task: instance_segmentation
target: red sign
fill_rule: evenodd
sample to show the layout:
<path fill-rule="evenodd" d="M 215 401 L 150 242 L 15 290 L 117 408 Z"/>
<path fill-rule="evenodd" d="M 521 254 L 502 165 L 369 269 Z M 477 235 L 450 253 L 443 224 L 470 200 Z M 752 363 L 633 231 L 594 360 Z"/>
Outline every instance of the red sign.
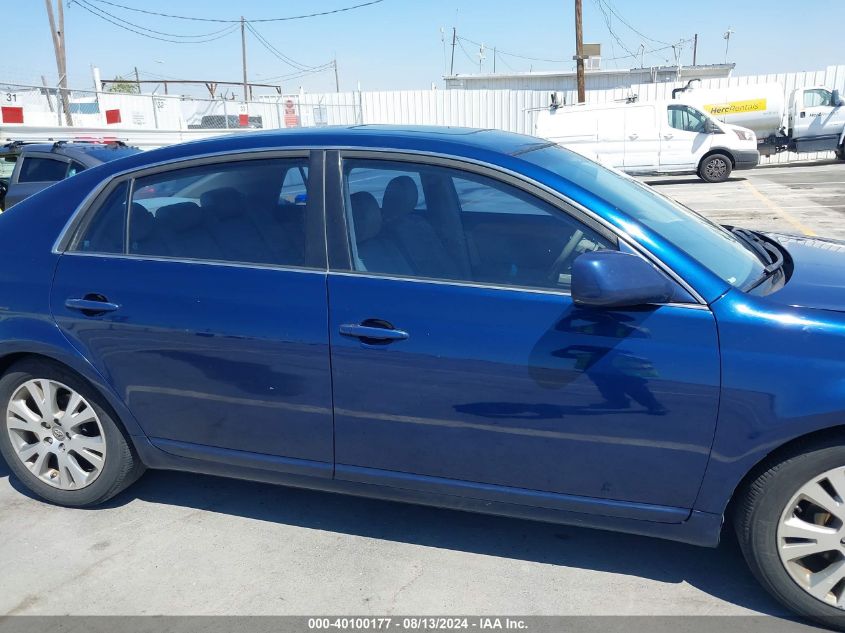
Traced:
<path fill-rule="evenodd" d="M 300 123 L 299 117 L 296 112 L 295 103 L 289 99 L 285 102 L 284 121 L 286 127 L 299 127 Z"/>
<path fill-rule="evenodd" d="M 106 124 L 114 124 L 121 123 L 121 114 L 119 109 L 105 110 Z"/>
<path fill-rule="evenodd" d="M 249 125 L 248 114 L 239 114 L 239 126 L 242 127 L 246 127 Z"/>
<path fill-rule="evenodd" d="M 10 107 L 4 106 L 2 109 L 2 123 L 13 123 L 24 124 L 23 107 Z"/>

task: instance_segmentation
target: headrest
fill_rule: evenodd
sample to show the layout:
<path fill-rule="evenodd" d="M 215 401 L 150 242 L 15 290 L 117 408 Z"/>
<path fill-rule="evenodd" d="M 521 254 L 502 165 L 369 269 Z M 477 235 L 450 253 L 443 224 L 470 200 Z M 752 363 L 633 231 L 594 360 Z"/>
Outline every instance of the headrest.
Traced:
<path fill-rule="evenodd" d="M 139 241 L 147 239 L 153 231 L 155 227 L 155 216 L 143 206 L 137 202 L 131 204 L 130 219 L 130 237 L 133 243 Z"/>
<path fill-rule="evenodd" d="M 199 225 L 202 220 L 202 210 L 195 202 L 182 202 L 158 208 L 155 215 L 157 222 L 176 232 L 183 232 L 191 229 Z"/>
<path fill-rule="evenodd" d="M 380 232 L 382 223 L 381 210 L 375 197 L 370 192 L 358 192 L 350 195 L 352 215 L 354 224 L 356 240 L 359 243 L 369 240 L 376 236 Z"/>
<path fill-rule="evenodd" d="M 200 204 L 202 208 L 211 210 L 214 215 L 219 219 L 230 217 L 243 212 L 244 196 L 241 192 L 234 188 L 230 187 L 224 187 L 204 192 L 200 197 Z"/>
<path fill-rule="evenodd" d="M 388 184 L 384 194 L 382 209 L 385 219 L 390 220 L 399 218 L 412 212 L 416 206 L 418 201 L 418 189 L 413 179 L 408 176 L 399 176 L 392 179 Z"/>

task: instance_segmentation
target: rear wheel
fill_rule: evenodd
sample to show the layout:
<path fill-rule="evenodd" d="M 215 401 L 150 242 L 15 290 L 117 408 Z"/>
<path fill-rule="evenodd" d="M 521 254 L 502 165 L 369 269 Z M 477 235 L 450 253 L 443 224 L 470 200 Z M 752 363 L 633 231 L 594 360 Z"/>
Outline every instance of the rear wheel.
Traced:
<path fill-rule="evenodd" d="M 702 179 L 708 182 L 724 182 L 730 175 L 733 167 L 731 159 L 724 154 L 716 153 L 705 157 L 701 162 L 699 167 L 698 174 Z"/>
<path fill-rule="evenodd" d="M 0 405 L 4 414 L 4 427 L 0 435 L 0 451 L 13 472 L 27 488 L 40 497 L 53 503 L 75 507 L 95 505 L 109 499 L 134 481 L 143 471 L 143 467 L 101 396 L 86 382 L 61 366 L 45 360 L 28 359 L 15 364 L 0 379 Z"/>
<path fill-rule="evenodd" d="M 838 159 L 841 160 L 845 160 L 845 141 L 843 141 L 843 143 L 835 150 L 835 154 Z"/>
<path fill-rule="evenodd" d="M 752 571 L 767 590 L 783 603 L 801 615 L 838 629 L 845 630 L 845 446 L 840 440 L 804 446 L 772 465 L 746 487 L 744 499 L 735 517 L 735 526 L 744 555 Z"/>

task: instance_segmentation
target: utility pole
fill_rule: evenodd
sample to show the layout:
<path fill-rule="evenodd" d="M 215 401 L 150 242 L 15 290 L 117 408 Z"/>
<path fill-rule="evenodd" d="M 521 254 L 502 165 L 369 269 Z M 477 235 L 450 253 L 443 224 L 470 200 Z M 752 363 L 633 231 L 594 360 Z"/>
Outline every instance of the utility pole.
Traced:
<path fill-rule="evenodd" d="M 454 76 L 454 59 L 456 43 L 456 29 L 457 28 L 453 27 L 453 35 L 451 47 L 452 48 L 451 53 L 450 76 Z"/>
<path fill-rule="evenodd" d="M 338 69 L 336 56 L 333 61 L 334 75 L 335 76 L 336 92 L 338 93 L 340 92 L 339 88 L 339 84 Z"/>
<path fill-rule="evenodd" d="M 65 39 L 64 22 L 63 0 L 57 0 L 57 5 L 58 25 L 54 13 L 52 0 L 45 0 L 48 17 L 54 49 L 58 74 L 62 108 L 64 111 L 66 123 L 69 127 L 73 125 L 69 104 L 69 98 L 67 90 L 67 69 Z"/>
<path fill-rule="evenodd" d="M 493 50 L 493 74 L 496 74 L 496 59 L 497 55 L 496 51 L 496 47 L 494 47 Z"/>
<path fill-rule="evenodd" d="M 139 96 L 141 93 L 141 87 L 139 73 L 137 66 L 135 67 L 134 68 L 134 72 Z"/>
<path fill-rule="evenodd" d="M 730 28 L 724 33 L 723 37 L 726 41 L 725 56 L 725 64 L 727 64 L 729 45 L 731 35 L 735 32 Z"/>
<path fill-rule="evenodd" d="M 240 23 L 242 46 L 242 60 L 243 82 L 243 99 L 246 103 L 249 99 L 249 89 L 247 75 L 246 45 L 245 32 L 245 21 L 243 16 L 241 16 Z"/>
<path fill-rule="evenodd" d="M 575 0 L 575 21 L 576 53 L 577 83 L 578 103 L 584 103 L 586 99 L 585 90 L 585 71 L 583 53 L 582 9 L 582 0 Z"/>
<path fill-rule="evenodd" d="M 694 36 L 693 45 L 693 52 L 692 65 L 695 66 L 697 62 L 697 49 L 698 35 L 697 32 Z"/>

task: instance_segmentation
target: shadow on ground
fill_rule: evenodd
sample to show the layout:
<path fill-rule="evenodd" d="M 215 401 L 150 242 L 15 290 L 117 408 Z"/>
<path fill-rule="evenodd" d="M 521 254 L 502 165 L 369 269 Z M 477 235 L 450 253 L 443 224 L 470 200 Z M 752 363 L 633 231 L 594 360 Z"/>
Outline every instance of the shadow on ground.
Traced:
<path fill-rule="evenodd" d="M 728 535 L 718 549 L 702 548 L 645 537 L 368 499 L 178 472 L 150 471 L 138 482 L 108 503 L 109 507 L 119 507 L 136 499 L 157 504 L 176 505 L 262 521 L 504 558 L 646 578 L 668 583 L 686 582 L 704 592 L 729 603 L 771 615 L 787 615 L 786 611 L 764 592 L 747 569 L 732 535 Z M 32 496 L 14 476 L 10 483 L 20 493 Z M 0 478 L 9 476 L 8 466 L 0 459 Z"/>

